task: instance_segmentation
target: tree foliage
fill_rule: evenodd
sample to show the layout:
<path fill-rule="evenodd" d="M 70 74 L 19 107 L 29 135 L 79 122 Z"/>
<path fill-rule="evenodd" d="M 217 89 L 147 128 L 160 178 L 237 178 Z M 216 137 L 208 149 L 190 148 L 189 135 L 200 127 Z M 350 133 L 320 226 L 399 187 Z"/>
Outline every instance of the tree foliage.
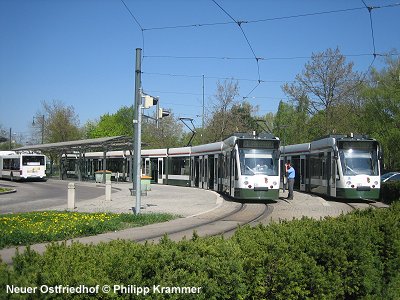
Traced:
<path fill-rule="evenodd" d="M 273 133 L 281 139 L 284 145 L 302 143 L 306 141 L 310 138 L 310 134 L 309 129 L 311 120 L 306 111 L 301 106 L 297 106 L 290 104 L 281 101 L 278 107 L 278 110 L 274 119 Z"/>
<path fill-rule="evenodd" d="M 371 73 L 371 84 L 365 87 L 363 94 L 365 101 L 362 126 L 365 133 L 369 133 L 381 142 L 385 151 L 385 167 L 389 169 L 400 169 L 400 164 L 399 160 L 400 154 L 400 58 L 395 59 L 387 59 L 386 62 L 387 67 L 380 71 L 374 70 Z"/>
<path fill-rule="evenodd" d="M 44 143 L 52 143 L 76 140 L 81 138 L 81 132 L 79 126 L 79 118 L 72 106 L 66 106 L 62 101 L 54 100 L 51 102 L 42 101 L 42 111 L 35 114 L 35 118 L 36 126 L 34 126 L 34 130 L 41 135 L 42 128 L 44 131 Z"/>
<path fill-rule="evenodd" d="M 110 137 L 115 136 L 123 136 L 121 135 L 129 136 L 133 136 L 133 122 L 132 124 L 133 116 L 133 106 L 129 107 L 123 106 L 114 114 L 107 113 L 101 116 L 98 122 L 94 121 L 90 121 L 86 123 L 86 127 L 87 135 L 90 138 Z"/>
<path fill-rule="evenodd" d="M 291 99 L 288 103 L 281 102 L 274 120 L 274 133 L 282 139 L 286 139 L 286 144 L 301 143 L 315 139 L 328 134 L 345 134 L 350 132 L 370 135 L 380 142 L 384 150 L 385 169 L 398 170 L 400 166 L 398 159 L 400 153 L 400 59 L 386 58 L 386 67 L 381 70 L 372 69 L 368 81 L 352 70 L 353 62 L 346 63 L 345 59 L 338 49 L 334 50 L 328 49 L 327 51 L 317 54 L 313 54 L 310 62 L 306 63 L 304 71 L 296 77 L 295 83 L 286 84 L 282 87 L 284 91 Z"/>
<path fill-rule="evenodd" d="M 237 81 L 225 81 L 223 82 L 218 82 L 215 98 L 216 101 L 211 114 L 207 119 L 207 125 L 204 131 L 204 138 L 205 142 L 212 142 L 219 141 L 236 132 L 249 132 L 257 129 L 257 120 L 252 115 L 259 109 L 253 106 L 247 101 L 238 101 L 239 91 L 239 86 Z"/>
<path fill-rule="evenodd" d="M 285 93 L 291 98 L 296 107 L 303 107 L 311 117 L 317 116 L 319 126 L 325 134 L 329 134 L 337 132 L 337 125 L 342 123 L 336 121 L 348 118 L 347 111 L 339 108 L 346 103 L 353 103 L 356 98 L 357 92 L 360 87 L 360 75 L 353 71 L 353 62 L 347 63 L 345 58 L 340 52 L 338 48 L 334 50 L 330 49 L 320 53 L 313 53 L 310 61 L 306 63 L 305 67 L 302 73 L 296 76 L 295 82 L 285 84 L 282 88 Z"/>
<path fill-rule="evenodd" d="M 177 120 L 172 112 L 171 112 L 169 116 L 159 119 L 158 124 L 159 124 L 158 129 L 155 120 L 149 119 L 142 121 L 142 142 L 146 144 L 145 148 L 162 148 L 179 147 L 183 146 L 182 142 L 183 132 L 183 125 Z M 154 114 L 153 119 L 156 117 Z"/>
<path fill-rule="evenodd" d="M 173 114 L 170 115 L 159 120 L 159 127 L 156 126 L 155 115 L 150 118 L 142 117 L 142 143 L 144 143 L 146 148 L 161 148 L 181 146 L 182 126 L 175 119 Z M 123 105 L 116 113 L 112 114 L 108 113 L 101 116 L 99 121 L 88 121 L 85 126 L 86 134 L 89 138 L 93 138 L 117 136 L 133 136 L 133 118 L 134 120 L 133 106 L 127 107 Z"/>

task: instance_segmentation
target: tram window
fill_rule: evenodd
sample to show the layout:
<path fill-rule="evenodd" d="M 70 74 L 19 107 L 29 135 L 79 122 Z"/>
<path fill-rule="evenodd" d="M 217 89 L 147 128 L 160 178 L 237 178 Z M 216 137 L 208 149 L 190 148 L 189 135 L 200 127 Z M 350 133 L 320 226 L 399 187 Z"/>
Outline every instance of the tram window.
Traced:
<path fill-rule="evenodd" d="M 189 158 L 185 157 L 174 157 L 172 158 L 171 158 L 169 166 L 169 174 L 174 175 L 190 175 L 190 163 Z"/>
<path fill-rule="evenodd" d="M 361 174 L 370 175 L 378 175 L 378 162 L 377 158 L 376 151 L 372 151 L 356 149 L 349 149 L 347 150 L 339 150 L 339 154 L 341 161 L 343 171 L 343 175 L 352 176 Z"/>
<path fill-rule="evenodd" d="M 267 175 L 278 175 L 279 160 L 273 158 L 273 149 L 240 149 L 239 152 L 240 167 L 240 171 L 242 175 L 254 175 L 258 174 Z"/>
<path fill-rule="evenodd" d="M 320 178 L 322 174 L 322 159 L 317 156 L 313 157 L 310 157 L 310 172 L 311 178 L 317 179 L 321 179 Z"/>

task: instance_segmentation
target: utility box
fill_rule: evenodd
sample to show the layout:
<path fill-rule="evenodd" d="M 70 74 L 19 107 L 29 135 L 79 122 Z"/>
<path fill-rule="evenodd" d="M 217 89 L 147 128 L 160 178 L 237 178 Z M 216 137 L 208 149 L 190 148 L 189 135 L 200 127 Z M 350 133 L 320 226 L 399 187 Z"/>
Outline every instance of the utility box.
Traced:
<path fill-rule="evenodd" d="M 111 177 L 112 173 L 113 172 L 106 170 L 107 171 L 101 170 L 95 172 L 95 179 L 96 183 L 103 183 L 103 175 L 105 171 L 106 175 L 106 182 L 109 181 L 111 181 Z"/>
<path fill-rule="evenodd" d="M 149 191 L 151 191 L 151 185 L 150 187 L 151 177 L 149 176 L 141 176 L 141 186 L 142 190 Z"/>

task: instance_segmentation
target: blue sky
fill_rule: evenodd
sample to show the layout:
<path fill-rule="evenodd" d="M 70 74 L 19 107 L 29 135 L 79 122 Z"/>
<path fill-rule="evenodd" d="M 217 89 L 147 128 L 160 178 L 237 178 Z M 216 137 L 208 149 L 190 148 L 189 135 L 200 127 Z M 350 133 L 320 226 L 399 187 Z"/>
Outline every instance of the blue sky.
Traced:
<path fill-rule="evenodd" d="M 120 107 L 133 105 L 134 97 L 135 48 L 143 48 L 142 75 L 143 91 L 160 98 L 161 107 L 172 109 L 176 117 L 193 117 L 196 126 L 201 126 L 203 82 L 203 74 L 206 111 L 212 110 L 217 83 L 229 78 L 238 79 L 241 99 L 247 96 L 250 103 L 259 106 L 259 115 L 276 112 L 279 101 L 287 99 L 281 89 L 283 83 L 293 81 L 296 75 L 302 71 L 311 54 L 338 47 L 355 65 L 355 70 L 365 72 L 372 61 L 373 46 L 369 14 L 362 1 L 325 1 L 215 0 L 235 21 L 244 21 L 241 26 L 250 44 L 246 40 L 240 29 L 224 11 L 211 0 L 186 1 L 182 0 L 62 0 L 0 0 L 0 127 L 28 139 L 32 131 L 32 117 L 42 109 L 42 101 L 60 100 L 66 105 L 73 106 L 80 119 L 81 125 L 106 113 L 115 113 Z M 381 7 L 372 10 L 372 18 L 376 53 L 383 54 L 395 49 L 400 51 L 400 7 L 395 0 L 364 0 L 368 6 Z M 381 68 L 383 64 L 379 56 L 374 63 L 374 67 Z M 124 3 L 130 10 L 137 20 L 131 16 Z M 261 58 L 257 63 L 254 56 Z"/>

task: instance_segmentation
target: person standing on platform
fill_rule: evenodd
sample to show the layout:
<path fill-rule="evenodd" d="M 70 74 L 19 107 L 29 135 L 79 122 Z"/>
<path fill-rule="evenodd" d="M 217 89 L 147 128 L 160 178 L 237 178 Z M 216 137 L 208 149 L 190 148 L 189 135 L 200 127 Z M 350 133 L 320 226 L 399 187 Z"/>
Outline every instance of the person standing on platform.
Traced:
<path fill-rule="evenodd" d="M 289 200 L 293 200 L 293 193 L 295 177 L 295 169 L 294 169 L 289 160 L 289 162 L 286 163 L 286 169 L 288 181 L 288 189 L 289 191 L 287 199 Z"/>

